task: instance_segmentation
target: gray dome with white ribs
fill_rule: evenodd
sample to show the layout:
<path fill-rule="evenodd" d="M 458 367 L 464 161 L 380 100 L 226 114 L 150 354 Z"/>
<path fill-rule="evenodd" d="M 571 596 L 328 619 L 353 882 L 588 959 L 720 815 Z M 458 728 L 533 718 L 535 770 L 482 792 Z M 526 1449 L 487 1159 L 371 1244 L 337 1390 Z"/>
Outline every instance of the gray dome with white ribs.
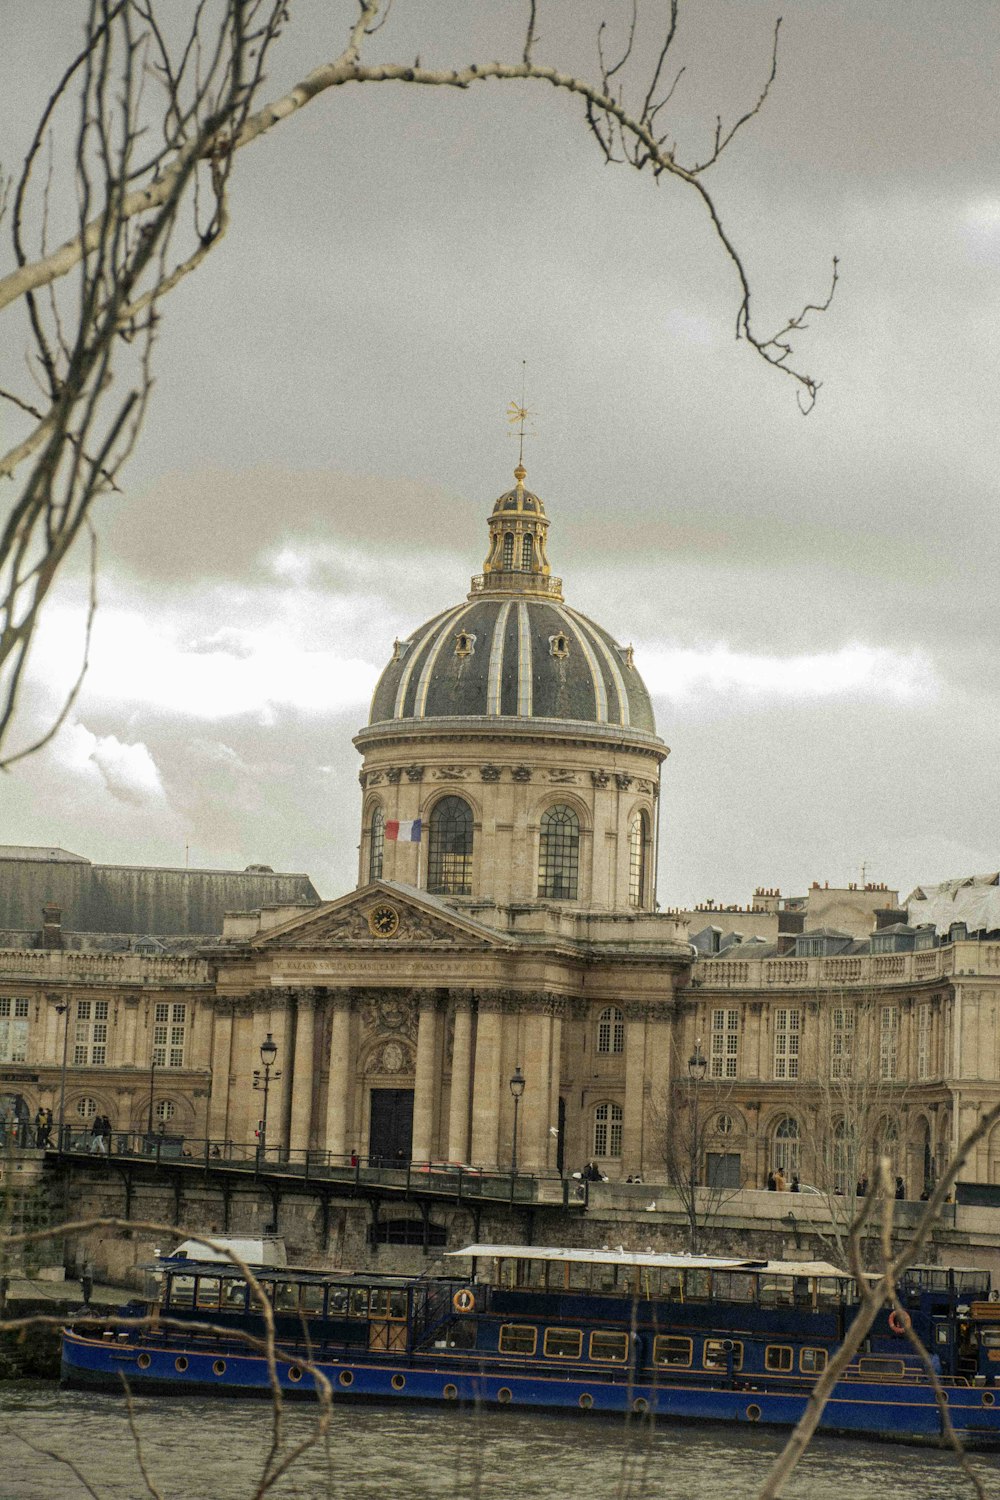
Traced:
<path fill-rule="evenodd" d="M 488 720 L 553 720 L 618 727 L 651 736 L 657 733 L 648 691 L 632 661 L 632 649 L 620 647 L 604 629 L 558 600 L 514 591 L 477 595 L 430 620 L 397 646 L 375 689 L 369 722 L 478 717 Z"/>

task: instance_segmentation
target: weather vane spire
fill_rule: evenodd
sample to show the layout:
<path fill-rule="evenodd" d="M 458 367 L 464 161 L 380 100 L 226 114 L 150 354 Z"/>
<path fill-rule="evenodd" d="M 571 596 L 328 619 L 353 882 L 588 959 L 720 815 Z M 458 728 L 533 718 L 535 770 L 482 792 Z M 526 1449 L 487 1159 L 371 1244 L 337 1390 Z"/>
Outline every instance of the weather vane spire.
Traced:
<path fill-rule="evenodd" d="M 515 430 L 513 434 L 519 438 L 519 457 L 515 477 L 521 485 L 526 474 L 523 463 L 523 445 L 525 436 L 533 435 L 530 431 L 526 433 L 525 426 L 529 419 L 534 413 L 529 411 L 525 404 L 526 386 L 526 361 L 522 361 L 522 389 L 520 403 L 512 399 L 507 409 L 507 420 Z"/>

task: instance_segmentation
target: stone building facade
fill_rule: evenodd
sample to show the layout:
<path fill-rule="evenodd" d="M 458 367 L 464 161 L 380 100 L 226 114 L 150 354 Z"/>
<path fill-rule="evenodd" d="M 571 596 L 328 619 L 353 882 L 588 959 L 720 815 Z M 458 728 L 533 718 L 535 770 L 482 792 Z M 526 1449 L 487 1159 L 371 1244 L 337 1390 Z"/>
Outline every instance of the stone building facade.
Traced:
<path fill-rule="evenodd" d="M 258 907 L 227 913 L 220 933 L 156 951 L 110 951 L 107 941 L 51 945 L 51 925 L 0 950 L 0 1107 L 28 1114 L 62 1099 L 71 1125 L 102 1112 L 120 1132 L 162 1127 L 179 1136 L 254 1147 L 262 1103 L 252 1081 L 267 1034 L 279 1049 L 269 1097 L 267 1147 L 276 1154 L 461 1162 L 492 1169 L 526 1172 L 572 1171 L 594 1158 L 611 1178 L 663 1179 L 665 1128 L 681 1128 L 695 1106 L 706 1129 L 695 1146 L 697 1175 L 758 1187 L 777 1166 L 827 1190 L 851 1191 L 855 1165 L 844 1139 L 865 1133 L 887 1151 L 913 1198 L 933 1179 L 962 1133 L 1000 1094 L 1000 940 L 995 933 L 907 928 L 895 891 L 818 888 L 790 903 L 763 889 L 747 911 L 659 912 L 655 902 L 660 780 L 667 754 L 631 650 L 568 605 L 548 562 L 548 516 L 520 469 L 489 515 L 487 560 L 462 601 L 395 643 L 355 744 L 362 758 L 358 888 L 334 901 L 319 902 L 308 883 Z M 963 1170 L 968 1180 L 1000 1184 L 1000 1129 Z M 525 1081 L 516 1124 L 510 1083 L 519 1069 Z M 704 1081 L 689 1078 L 688 1059 L 701 1051 Z M 683 1114 L 669 1115 L 678 1090 Z"/>

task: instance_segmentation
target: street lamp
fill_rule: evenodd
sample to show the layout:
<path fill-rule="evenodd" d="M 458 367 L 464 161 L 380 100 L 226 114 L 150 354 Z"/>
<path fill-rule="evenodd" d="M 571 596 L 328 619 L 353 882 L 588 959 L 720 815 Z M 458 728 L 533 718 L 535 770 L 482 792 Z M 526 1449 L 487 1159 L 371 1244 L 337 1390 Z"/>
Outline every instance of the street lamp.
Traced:
<path fill-rule="evenodd" d="M 265 1040 L 260 1047 L 260 1055 L 263 1068 L 263 1077 L 259 1070 L 255 1070 L 253 1076 L 253 1088 L 263 1090 L 263 1107 L 257 1151 L 258 1155 L 258 1163 L 262 1158 L 266 1163 L 266 1143 L 268 1099 L 273 1067 L 276 1059 L 278 1049 L 273 1039 L 272 1033 L 268 1032 Z M 281 1077 L 280 1070 L 273 1073 L 275 1081 Z"/>
<path fill-rule="evenodd" d="M 62 1004 L 57 1004 L 56 1009 L 57 1014 L 65 1016 L 60 1090 L 58 1151 L 61 1155 L 64 1148 L 65 1103 L 68 1045 L 69 1015 L 70 1006 L 68 1000 Z"/>
<path fill-rule="evenodd" d="M 513 1127 L 511 1168 L 512 1180 L 517 1174 L 518 1168 L 517 1161 L 518 1115 L 520 1101 L 525 1089 L 526 1081 L 521 1071 L 520 1065 L 517 1065 L 514 1073 L 509 1082 L 510 1089 L 514 1103 L 514 1116 Z"/>
<path fill-rule="evenodd" d="M 688 1071 L 692 1086 L 691 1091 L 691 1128 L 692 1132 L 689 1165 L 689 1208 L 692 1252 L 697 1249 L 697 1205 L 696 1194 L 700 1154 L 699 1135 L 698 1087 L 704 1080 L 707 1070 L 707 1060 L 701 1051 L 701 1038 L 695 1040 L 694 1049 L 688 1061 Z"/>

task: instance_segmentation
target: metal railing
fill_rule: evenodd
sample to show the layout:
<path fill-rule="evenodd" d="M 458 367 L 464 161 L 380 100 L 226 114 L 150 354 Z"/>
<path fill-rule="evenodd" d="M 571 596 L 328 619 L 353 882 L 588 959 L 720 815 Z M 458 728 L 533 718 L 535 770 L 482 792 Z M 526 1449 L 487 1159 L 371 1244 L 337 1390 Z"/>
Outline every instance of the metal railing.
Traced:
<path fill-rule="evenodd" d="M 418 1195 L 515 1203 L 551 1202 L 582 1206 L 586 1199 L 577 1180 L 550 1173 L 511 1172 L 436 1161 L 409 1161 L 377 1155 L 338 1154 L 316 1149 L 291 1149 L 277 1144 L 175 1135 L 165 1131 L 112 1131 L 110 1135 L 94 1135 L 89 1129 L 70 1124 L 52 1130 L 49 1141 L 39 1142 L 34 1127 L 26 1125 L 11 1134 L 8 1145 L 17 1149 L 44 1149 L 50 1156 L 120 1163 L 166 1165 L 244 1174 L 253 1178 L 290 1179 L 365 1189 L 383 1188 L 402 1195 Z"/>

